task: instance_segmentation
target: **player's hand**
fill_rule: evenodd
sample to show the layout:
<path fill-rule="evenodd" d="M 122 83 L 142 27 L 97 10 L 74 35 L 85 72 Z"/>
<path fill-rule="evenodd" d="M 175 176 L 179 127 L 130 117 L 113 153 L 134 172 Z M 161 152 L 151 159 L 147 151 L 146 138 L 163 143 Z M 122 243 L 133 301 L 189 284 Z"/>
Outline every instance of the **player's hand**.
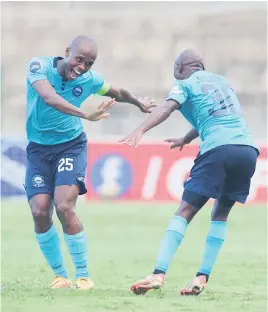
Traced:
<path fill-rule="evenodd" d="M 185 142 L 185 138 L 183 136 L 182 138 L 170 139 L 166 139 L 165 142 L 171 143 L 169 147 L 171 149 L 178 147 L 180 148 L 180 152 L 183 148 L 185 144 L 186 146 L 187 142 Z"/>
<path fill-rule="evenodd" d="M 154 107 L 158 106 L 156 105 L 154 100 L 150 100 L 146 97 L 143 98 L 139 98 L 139 103 L 140 101 L 139 109 L 140 107 L 141 112 L 146 113 L 151 113 L 151 109 Z"/>
<path fill-rule="evenodd" d="M 141 139 L 143 135 L 144 134 L 142 130 L 138 129 L 132 133 L 124 138 L 118 141 L 131 147 L 135 147 L 136 148 Z"/>
<path fill-rule="evenodd" d="M 115 99 L 110 99 L 112 100 L 102 102 L 98 107 L 96 112 L 89 114 L 86 118 L 87 120 L 92 121 L 97 121 L 106 118 L 110 115 L 107 111 L 109 109 L 115 104 Z"/>

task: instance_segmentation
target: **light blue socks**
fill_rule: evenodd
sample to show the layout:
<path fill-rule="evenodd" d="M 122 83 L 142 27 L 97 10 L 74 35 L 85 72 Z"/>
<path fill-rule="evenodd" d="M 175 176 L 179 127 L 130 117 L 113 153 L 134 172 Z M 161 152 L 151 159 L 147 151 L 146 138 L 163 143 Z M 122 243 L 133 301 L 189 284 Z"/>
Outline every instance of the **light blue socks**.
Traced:
<path fill-rule="evenodd" d="M 41 234 L 36 233 L 36 238 L 39 244 L 41 250 L 48 263 L 52 269 L 56 276 L 66 277 L 67 279 L 67 273 L 62 254 L 61 250 L 60 241 L 58 234 L 54 225 L 52 225 L 50 229 L 45 233 L 41 233 Z"/>
<path fill-rule="evenodd" d="M 88 278 L 89 277 L 88 266 L 88 256 L 87 241 L 86 236 L 84 231 L 81 232 L 73 235 L 64 234 L 65 241 L 68 247 L 69 252 L 72 258 L 76 271 L 76 279 L 82 277 Z"/>
<path fill-rule="evenodd" d="M 218 221 L 213 221 L 212 220 L 210 229 L 207 236 L 203 258 L 202 263 L 198 271 L 199 276 L 201 272 L 202 273 L 209 276 L 214 265 L 222 245 L 225 239 L 227 231 L 227 224 L 226 222 Z"/>
<path fill-rule="evenodd" d="M 158 271 L 166 272 L 173 257 L 178 247 L 181 243 L 184 237 L 184 234 L 188 223 L 187 222 L 183 217 L 178 216 L 174 216 L 171 220 L 169 224 L 164 237 L 161 244 L 157 259 L 157 263 L 155 267 L 155 271 L 157 271 L 153 273 L 160 272 Z"/>

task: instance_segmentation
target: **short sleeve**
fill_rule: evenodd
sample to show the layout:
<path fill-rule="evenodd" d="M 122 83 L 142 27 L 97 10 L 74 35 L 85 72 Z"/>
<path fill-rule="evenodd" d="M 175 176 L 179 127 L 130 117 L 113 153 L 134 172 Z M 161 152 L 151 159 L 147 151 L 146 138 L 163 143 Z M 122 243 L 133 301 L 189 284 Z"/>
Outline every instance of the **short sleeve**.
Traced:
<path fill-rule="evenodd" d="M 47 78 L 47 76 L 48 68 L 45 60 L 41 58 L 36 58 L 36 57 L 31 59 L 28 65 L 27 79 L 29 80 L 30 84 L 34 83 L 35 81 L 42 80 L 46 80 Z"/>
<path fill-rule="evenodd" d="M 177 82 L 176 81 L 166 99 L 167 100 L 174 100 L 180 104 L 182 105 L 187 99 L 188 95 L 188 91 L 186 87 L 182 84 Z"/>
<path fill-rule="evenodd" d="M 108 92 L 110 88 L 110 84 L 104 80 L 103 76 L 95 72 L 92 72 L 94 84 L 93 82 L 93 88 L 92 93 L 99 94 L 99 95 L 103 95 Z"/>

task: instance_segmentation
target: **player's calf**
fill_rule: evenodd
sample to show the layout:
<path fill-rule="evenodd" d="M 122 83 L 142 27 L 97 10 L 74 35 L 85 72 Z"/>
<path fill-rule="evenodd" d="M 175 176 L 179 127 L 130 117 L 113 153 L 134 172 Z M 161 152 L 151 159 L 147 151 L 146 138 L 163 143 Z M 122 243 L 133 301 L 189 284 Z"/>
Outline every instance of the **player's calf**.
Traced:
<path fill-rule="evenodd" d="M 211 217 L 211 221 L 219 221 L 226 222 L 230 212 L 235 203 L 235 201 L 234 200 L 230 200 L 227 196 L 223 196 L 216 200 L 212 210 Z"/>
<path fill-rule="evenodd" d="M 88 252 L 86 235 L 83 229 L 82 224 L 76 213 L 75 209 L 75 205 L 79 192 L 79 190 L 76 185 L 69 186 L 60 186 L 56 187 L 54 199 L 55 199 L 56 211 L 62 225 L 64 233 L 64 238 L 73 261 L 75 268 L 76 272 L 75 276 L 77 283 L 79 289 L 88 289 L 92 288 L 92 282 L 89 278 L 88 261 Z"/>
<path fill-rule="evenodd" d="M 38 194 L 30 200 L 30 204 L 35 225 L 35 235 L 41 251 L 56 276 L 60 278 L 67 278 L 67 274 L 62 255 L 61 251 L 60 240 L 56 228 L 52 222 L 50 210 L 50 203 L 51 199 L 49 194 Z"/>
<path fill-rule="evenodd" d="M 234 203 L 235 202 L 225 199 L 216 200 L 212 211 L 212 219 L 210 228 L 206 239 L 205 248 L 201 265 L 196 275 L 192 282 L 185 287 L 181 292 L 182 295 L 199 295 L 204 289 L 207 283 L 210 274 L 215 264 L 220 251 L 226 237 L 227 231 L 227 223 L 226 221 L 229 213 Z"/>
<path fill-rule="evenodd" d="M 164 283 L 164 278 L 172 259 L 177 249 L 183 241 L 185 232 L 188 224 L 196 214 L 202 207 L 208 199 L 208 198 L 190 191 L 185 190 L 183 199 L 178 210 L 173 218 L 171 219 L 161 243 L 154 272 L 148 277 L 144 279 L 139 281 L 131 286 L 131 290 L 136 294 L 145 294 L 148 290 L 155 289 L 159 289 L 163 287 Z M 184 199 L 188 199 L 191 203 L 189 203 Z"/>

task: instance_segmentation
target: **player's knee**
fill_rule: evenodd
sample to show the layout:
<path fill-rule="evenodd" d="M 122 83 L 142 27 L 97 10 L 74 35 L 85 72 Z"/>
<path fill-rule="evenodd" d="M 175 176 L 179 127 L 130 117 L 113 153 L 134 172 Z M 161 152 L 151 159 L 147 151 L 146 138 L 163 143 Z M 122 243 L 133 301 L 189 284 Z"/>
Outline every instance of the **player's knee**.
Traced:
<path fill-rule="evenodd" d="M 196 214 L 205 204 L 208 200 L 209 198 L 205 196 L 198 194 L 187 189 L 185 189 L 183 194 L 182 199 L 183 200 L 176 214 L 184 218 L 185 218 L 189 223 Z"/>
<path fill-rule="evenodd" d="M 50 206 L 45 203 L 41 202 L 38 203 L 38 202 L 31 206 L 32 215 L 34 219 L 38 221 L 38 220 L 49 219 L 51 218 L 50 211 Z"/>
<path fill-rule="evenodd" d="M 73 204 L 70 202 L 61 202 L 63 203 L 58 203 L 56 206 L 56 212 L 59 217 L 64 219 L 72 217 L 74 214 L 75 216 L 75 212 Z"/>
<path fill-rule="evenodd" d="M 176 213 L 178 216 L 182 217 L 187 220 L 188 224 L 199 210 L 195 207 L 184 201 L 183 201 L 180 206 Z"/>

